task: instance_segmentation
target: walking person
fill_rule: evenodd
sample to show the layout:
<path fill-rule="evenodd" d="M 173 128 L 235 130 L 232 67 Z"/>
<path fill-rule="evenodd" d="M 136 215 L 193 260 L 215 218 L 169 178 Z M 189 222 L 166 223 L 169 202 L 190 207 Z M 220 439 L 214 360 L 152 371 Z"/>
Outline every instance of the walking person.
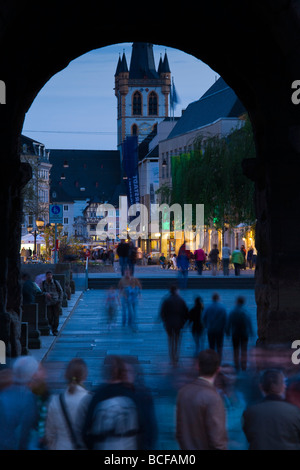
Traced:
<path fill-rule="evenodd" d="M 137 332 L 138 328 L 137 323 L 137 313 L 138 301 L 141 297 L 141 292 L 142 288 L 141 284 L 137 278 L 131 277 L 131 279 L 128 287 L 127 288 L 127 293 L 128 305 L 130 317 L 129 323 L 133 331 L 133 332 Z"/>
<path fill-rule="evenodd" d="M 244 245 L 241 245 L 241 249 L 240 250 L 243 256 L 243 263 L 242 267 L 245 271 L 246 269 L 246 249 Z"/>
<path fill-rule="evenodd" d="M 178 363 L 180 346 L 181 332 L 188 318 L 188 308 L 185 302 L 178 293 L 177 287 L 173 284 L 170 289 L 170 293 L 163 301 L 160 310 L 160 317 L 163 322 L 168 338 L 169 356 L 172 364 L 175 365 Z"/>
<path fill-rule="evenodd" d="M 111 286 L 107 294 L 105 302 L 105 306 L 107 314 L 107 321 L 108 329 L 110 330 L 112 326 L 115 326 L 118 307 L 120 306 L 120 300 L 118 294 L 115 289 L 114 286 Z"/>
<path fill-rule="evenodd" d="M 189 253 L 186 249 L 186 246 L 185 241 L 181 246 L 178 253 L 177 260 L 177 266 L 179 273 L 180 281 L 180 285 L 182 289 L 186 289 L 187 285 L 188 278 L 189 260 Z"/>
<path fill-rule="evenodd" d="M 42 290 L 46 295 L 47 314 L 50 327 L 51 327 L 52 333 L 55 337 L 58 334 L 59 318 L 62 300 L 63 300 L 63 290 L 59 282 L 53 278 L 52 271 L 46 271 L 46 279 L 42 283 Z"/>
<path fill-rule="evenodd" d="M 182 387 L 178 393 L 176 407 L 176 438 L 179 444 L 181 450 L 226 450 L 228 445 L 228 441 L 226 429 L 226 419 L 223 401 L 214 384 L 215 379 L 219 373 L 220 365 L 220 359 L 217 353 L 213 350 L 207 349 L 199 353 L 198 362 L 199 377 L 193 382 Z"/>
<path fill-rule="evenodd" d="M 231 251 L 228 245 L 228 243 L 226 243 L 224 247 L 223 245 L 222 252 L 222 260 L 223 272 L 224 276 L 229 276 L 229 266 Z"/>
<path fill-rule="evenodd" d="M 214 244 L 212 249 L 209 254 L 209 257 L 212 269 L 212 274 L 214 277 L 217 273 L 219 257 L 219 251 L 216 244 Z"/>
<path fill-rule="evenodd" d="M 249 443 L 249 450 L 300 450 L 300 409 L 296 406 L 290 403 L 285 400 L 285 394 L 286 388 L 284 375 L 280 370 L 272 369 L 268 369 L 263 374 L 261 378 L 260 387 L 264 398 L 260 402 L 250 406 L 243 412 L 243 430 Z"/>
<path fill-rule="evenodd" d="M 253 335 L 252 324 L 248 313 L 244 307 L 245 301 L 244 297 L 239 296 L 236 301 L 236 305 L 234 309 L 229 313 L 228 319 L 226 327 L 226 332 L 228 336 L 231 335 L 232 339 L 234 358 L 235 367 L 237 372 L 241 369 L 245 371 L 247 367 L 247 355 L 248 343 L 249 337 Z"/>
<path fill-rule="evenodd" d="M 126 326 L 126 322 L 131 329 L 135 329 L 134 321 L 136 321 L 136 318 L 134 318 L 136 311 L 136 304 L 133 305 L 133 301 L 137 301 L 138 300 L 133 298 L 137 292 L 139 295 L 142 288 L 139 280 L 131 276 L 130 270 L 127 268 L 124 276 L 120 281 L 118 286 L 121 300 L 122 310 L 122 326 Z"/>
<path fill-rule="evenodd" d="M 252 246 L 251 246 L 248 251 L 247 254 L 247 262 L 250 269 L 254 268 L 253 267 L 253 257 L 254 251 Z"/>
<path fill-rule="evenodd" d="M 31 356 L 21 356 L 16 359 L 12 368 L 12 382 L 0 391 L 0 450 L 28 450 L 30 446 L 32 434 L 35 433 L 38 425 L 39 414 L 37 398 L 31 390 L 31 386 L 35 377 L 39 372 L 39 363 Z"/>
<path fill-rule="evenodd" d="M 81 437 L 81 429 L 88 401 L 92 397 L 84 387 L 84 383 L 88 372 L 86 363 L 81 358 L 74 358 L 68 364 L 65 373 L 65 377 L 67 381 L 67 387 L 63 393 L 52 396 L 49 404 L 45 431 L 47 446 L 48 450 L 77 450 L 85 447 Z"/>
<path fill-rule="evenodd" d="M 199 297 L 196 297 L 194 305 L 190 310 L 188 314 L 188 320 L 189 322 L 192 326 L 192 334 L 195 344 L 195 355 L 198 356 L 200 349 L 200 339 L 202 335 L 204 328 L 202 320 L 202 313 L 204 309 L 204 306 L 202 298 L 198 296 Z"/>
<path fill-rule="evenodd" d="M 125 268 L 126 269 L 128 265 L 129 247 L 128 243 L 126 243 L 124 239 L 121 239 L 121 241 L 118 246 L 117 249 L 117 254 L 119 258 L 119 262 L 121 271 L 121 275 L 124 276 L 125 272 Z"/>
<path fill-rule="evenodd" d="M 89 450 L 139 450 L 140 446 L 141 423 L 142 419 L 140 406 L 135 391 L 132 387 L 127 384 L 131 382 L 128 376 L 128 367 L 125 361 L 119 356 L 111 355 L 106 357 L 104 370 L 105 378 L 105 382 L 98 387 L 93 396 L 87 409 L 82 430 L 83 439 L 86 445 Z"/>
<path fill-rule="evenodd" d="M 209 306 L 205 308 L 203 315 L 203 322 L 204 326 L 207 330 L 207 333 L 209 345 L 210 348 L 217 351 L 221 361 L 222 357 L 224 337 L 227 320 L 227 315 L 225 307 L 220 303 L 220 297 L 218 293 L 214 293 L 212 297 L 212 302 Z"/>
<path fill-rule="evenodd" d="M 132 241 L 129 243 L 128 260 L 128 266 L 130 270 L 131 276 L 134 276 L 135 264 L 136 266 L 137 258 L 137 248 L 135 247 L 133 242 Z"/>
<path fill-rule="evenodd" d="M 199 247 L 194 253 L 196 266 L 197 267 L 197 271 L 199 275 L 202 275 L 203 267 L 203 265 L 206 259 L 206 255 L 203 249 L 204 248 Z"/>
<path fill-rule="evenodd" d="M 243 265 L 244 261 L 244 257 L 242 253 L 237 246 L 236 248 L 232 253 L 232 263 L 234 264 L 235 270 L 235 276 L 239 276 L 240 275 L 240 271 Z"/>

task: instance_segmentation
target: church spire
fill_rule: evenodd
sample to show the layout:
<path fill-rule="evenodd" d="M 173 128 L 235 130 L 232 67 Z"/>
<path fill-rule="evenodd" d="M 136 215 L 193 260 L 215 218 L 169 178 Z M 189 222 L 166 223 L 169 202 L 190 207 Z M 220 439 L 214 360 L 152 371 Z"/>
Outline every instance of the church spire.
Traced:
<path fill-rule="evenodd" d="M 134 42 L 132 48 L 132 52 L 129 73 L 129 79 L 155 79 L 159 78 L 158 74 L 155 67 L 153 48 L 153 44 L 149 43 Z"/>

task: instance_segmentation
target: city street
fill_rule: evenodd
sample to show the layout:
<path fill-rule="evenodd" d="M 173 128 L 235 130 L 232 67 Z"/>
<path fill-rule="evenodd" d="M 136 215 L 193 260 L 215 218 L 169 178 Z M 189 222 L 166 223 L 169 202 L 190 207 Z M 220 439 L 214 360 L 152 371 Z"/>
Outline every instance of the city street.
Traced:
<path fill-rule="evenodd" d="M 163 450 L 179 449 L 175 437 L 175 407 L 177 391 L 185 383 L 195 377 L 196 372 L 194 354 L 194 342 L 188 325 L 184 330 L 181 346 L 180 360 L 176 369 L 169 363 L 167 339 L 163 326 L 158 317 L 161 300 L 168 293 L 163 290 L 143 290 L 138 310 L 138 333 L 133 333 L 129 328 L 121 326 L 121 315 L 119 311 L 116 326 L 109 331 L 107 324 L 104 305 L 106 294 L 105 289 L 83 291 L 77 302 L 77 306 L 61 328 L 59 335 L 44 356 L 43 363 L 47 371 L 49 386 L 52 392 L 61 390 L 65 385 L 64 372 L 67 362 L 74 357 L 81 357 L 86 361 L 89 371 L 86 387 L 91 390 L 102 382 L 101 372 L 105 357 L 109 354 L 117 354 L 123 356 L 130 356 L 138 366 L 140 371 L 139 380 L 142 379 L 151 392 L 154 400 L 159 432 L 157 450 Z M 242 401 L 238 406 L 228 408 L 228 425 L 230 440 L 230 447 L 236 449 L 247 448 L 240 425 L 240 417 L 244 405 Z M 251 316 L 254 329 L 256 324 L 256 309 L 254 291 L 248 289 L 241 291 L 227 289 L 219 292 L 222 301 L 228 310 L 232 308 L 238 295 L 243 295 L 246 299 L 246 306 Z M 206 306 L 210 301 L 214 290 L 209 289 L 204 291 L 188 290 L 180 293 L 191 308 L 195 297 L 201 295 Z M 226 338 L 223 359 L 223 363 L 233 363 L 233 358 L 230 339 Z M 208 346 L 206 336 L 201 344 L 204 349 Z M 256 336 L 251 339 L 250 347 L 254 347 Z"/>

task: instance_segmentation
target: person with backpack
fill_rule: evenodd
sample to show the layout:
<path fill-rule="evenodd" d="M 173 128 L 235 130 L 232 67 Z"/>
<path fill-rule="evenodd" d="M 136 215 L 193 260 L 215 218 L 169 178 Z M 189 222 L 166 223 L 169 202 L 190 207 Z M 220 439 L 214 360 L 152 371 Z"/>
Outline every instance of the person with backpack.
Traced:
<path fill-rule="evenodd" d="M 82 438 L 88 450 L 139 450 L 141 447 L 140 440 L 142 417 L 142 411 L 138 397 L 129 382 L 127 365 L 121 356 L 109 355 L 105 358 L 104 369 L 105 383 L 101 384 L 95 391 L 89 404 L 82 429 Z"/>
<path fill-rule="evenodd" d="M 52 271 L 46 271 L 46 279 L 42 283 L 42 290 L 46 295 L 47 315 L 50 327 L 54 336 L 57 336 L 58 333 L 59 319 L 61 305 L 63 298 L 63 290 L 59 282 L 53 279 Z"/>

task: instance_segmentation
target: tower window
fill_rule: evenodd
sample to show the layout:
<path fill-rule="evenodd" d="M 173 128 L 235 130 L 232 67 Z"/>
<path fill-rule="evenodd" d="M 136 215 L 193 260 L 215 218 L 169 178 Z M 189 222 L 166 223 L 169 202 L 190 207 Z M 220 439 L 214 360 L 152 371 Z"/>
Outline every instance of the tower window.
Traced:
<path fill-rule="evenodd" d="M 158 113 L 158 102 L 157 95 L 154 91 L 150 92 L 148 99 L 148 115 L 157 115 Z"/>
<path fill-rule="evenodd" d="M 133 124 L 131 130 L 131 134 L 134 135 L 138 135 L 138 126 L 135 124 Z"/>
<path fill-rule="evenodd" d="M 133 95 L 132 104 L 132 114 L 135 115 L 142 115 L 142 96 L 140 92 L 136 91 Z"/>

